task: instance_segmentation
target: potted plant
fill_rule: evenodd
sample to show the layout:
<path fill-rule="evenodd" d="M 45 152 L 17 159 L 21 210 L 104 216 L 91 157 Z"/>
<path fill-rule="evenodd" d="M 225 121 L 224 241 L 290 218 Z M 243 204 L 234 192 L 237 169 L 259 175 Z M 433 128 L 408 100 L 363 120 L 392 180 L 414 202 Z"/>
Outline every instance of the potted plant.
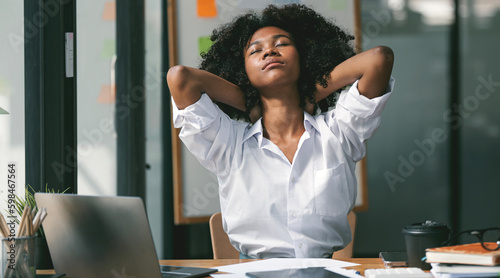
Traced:
<path fill-rule="evenodd" d="M 53 266 L 44 232 L 41 224 L 36 234 L 35 243 L 36 248 L 35 257 L 35 262 L 37 269 L 53 269 Z M 25 188 L 25 198 L 22 198 L 16 195 L 15 198 L 15 210 L 18 215 L 22 215 L 24 210 L 27 205 L 31 208 L 35 210 L 35 213 L 38 213 L 38 209 L 34 195 L 35 190 L 28 184 Z M 57 192 L 53 189 L 49 189 L 47 185 L 46 185 L 44 193 L 64 193 L 70 188 L 68 188 L 61 192 Z M 17 221 L 19 225 L 19 220 L 17 220 Z"/>

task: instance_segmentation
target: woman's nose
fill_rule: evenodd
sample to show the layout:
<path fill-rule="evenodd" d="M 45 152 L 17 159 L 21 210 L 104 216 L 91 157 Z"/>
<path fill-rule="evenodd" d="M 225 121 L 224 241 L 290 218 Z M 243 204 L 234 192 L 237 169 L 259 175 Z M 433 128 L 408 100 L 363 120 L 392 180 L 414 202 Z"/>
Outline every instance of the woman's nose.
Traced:
<path fill-rule="evenodd" d="M 278 54 L 277 50 L 273 47 L 268 47 L 265 51 L 263 57 L 264 58 L 266 58 L 268 56 L 273 56 Z"/>

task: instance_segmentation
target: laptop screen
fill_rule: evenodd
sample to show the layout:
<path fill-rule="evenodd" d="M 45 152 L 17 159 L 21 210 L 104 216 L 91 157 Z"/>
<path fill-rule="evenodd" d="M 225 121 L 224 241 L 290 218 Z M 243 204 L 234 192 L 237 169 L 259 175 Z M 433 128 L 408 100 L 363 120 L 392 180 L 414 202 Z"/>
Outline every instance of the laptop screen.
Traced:
<path fill-rule="evenodd" d="M 144 206 L 142 199 L 135 197 L 97 196 L 89 196 L 66 194 L 35 193 L 35 198 L 39 209 L 46 208 L 47 216 L 42 225 L 45 233 L 54 267 L 57 273 L 64 273 L 70 277 L 161 277 L 160 268 Z"/>

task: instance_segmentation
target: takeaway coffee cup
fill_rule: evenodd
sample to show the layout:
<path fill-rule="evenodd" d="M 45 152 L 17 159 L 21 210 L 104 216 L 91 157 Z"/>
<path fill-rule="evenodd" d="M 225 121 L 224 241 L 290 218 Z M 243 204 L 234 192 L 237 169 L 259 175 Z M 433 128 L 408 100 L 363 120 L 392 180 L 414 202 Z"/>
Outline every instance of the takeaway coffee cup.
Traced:
<path fill-rule="evenodd" d="M 402 231 L 405 236 L 405 240 L 407 253 L 410 267 L 418 267 L 424 270 L 430 270 L 431 266 L 422 259 L 425 255 L 425 250 L 428 248 L 438 247 L 449 238 L 450 230 L 446 224 L 430 221 L 426 221 L 422 223 L 416 223 L 406 226 Z"/>

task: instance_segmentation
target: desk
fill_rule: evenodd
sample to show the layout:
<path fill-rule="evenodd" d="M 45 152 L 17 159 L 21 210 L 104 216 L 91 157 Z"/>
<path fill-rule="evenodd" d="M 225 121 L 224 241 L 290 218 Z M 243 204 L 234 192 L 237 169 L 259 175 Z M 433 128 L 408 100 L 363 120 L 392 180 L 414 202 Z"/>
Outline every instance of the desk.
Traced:
<path fill-rule="evenodd" d="M 199 267 L 208 268 L 216 268 L 219 266 L 248 262 L 255 261 L 250 259 L 220 259 L 214 260 L 209 259 L 205 260 L 160 260 L 160 264 L 168 265 L 183 266 Z M 384 268 L 384 264 L 380 258 L 352 258 L 350 259 L 342 259 L 342 261 L 345 261 L 359 264 L 361 265 L 350 267 L 345 268 L 347 269 L 353 269 L 359 271 L 363 275 L 365 269 L 380 268 Z"/>
<path fill-rule="evenodd" d="M 221 266 L 234 264 L 255 261 L 250 259 L 219 259 L 215 260 L 211 259 L 203 259 L 201 260 L 160 260 L 160 264 L 167 265 L 182 266 L 186 266 L 208 268 L 216 268 Z M 360 265 L 352 267 L 348 267 L 345 269 L 353 269 L 359 271 L 363 276 L 365 269 L 380 268 L 384 268 L 384 265 L 381 259 L 377 258 L 352 258 L 350 259 L 341 259 L 344 261 L 360 264 Z M 55 272 L 52 270 L 37 270 L 37 274 L 52 274 Z"/>

